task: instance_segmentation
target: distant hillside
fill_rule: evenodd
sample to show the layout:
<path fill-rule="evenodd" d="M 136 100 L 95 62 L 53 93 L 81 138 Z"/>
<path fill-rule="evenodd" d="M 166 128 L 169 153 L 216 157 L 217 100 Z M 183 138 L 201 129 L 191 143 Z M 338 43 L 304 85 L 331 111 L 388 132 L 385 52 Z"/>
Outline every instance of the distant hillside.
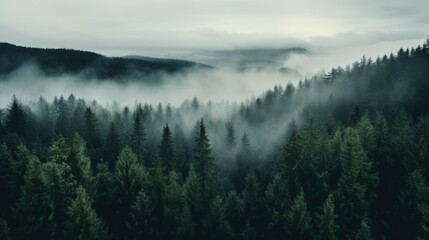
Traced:
<path fill-rule="evenodd" d="M 203 51 L 195 53 L 188 59 L 220 68 L 231 68 L 239 71 L 250 70 L 252 69 L 257 70 L 274 70 L 283 71 L 285 61 L 293 54 L 309 54 L 308 50 L 304 48 L 286 48 L 282 49 L 255 49 L 235 50 L 213 51 Z"/>
<path fill-rule="evenodd" d="M 30 64 L 34 64 L 44 73 L 48 75 L 73 74 L 82 74 L 87 77 L 94 77 L 102 79 L 117 78 L 121 78 L 133 75 L 138 76 L 158 72 L 175 73 L 190 68 L 210 68 L 209 66 L 193 62 L 169 59 L 158 59 L 142 57 L 128 57 L 124 58 L 114 57 L 106 57 L 102 55 L 91 52 L 67 49 L 47 49 L 26 47 L 18 46 L 7 43 L 0 43 L 0 77 L 4 77 L 23 66 Z"/>

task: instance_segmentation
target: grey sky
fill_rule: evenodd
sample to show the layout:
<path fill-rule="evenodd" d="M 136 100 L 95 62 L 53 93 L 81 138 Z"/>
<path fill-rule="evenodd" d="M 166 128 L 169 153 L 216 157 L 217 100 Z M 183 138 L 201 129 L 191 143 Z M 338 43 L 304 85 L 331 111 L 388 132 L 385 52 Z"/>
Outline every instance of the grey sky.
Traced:
<path fill-rule="evenodd" d="M 29 46 L 46 47 L 61 47 L 83 49 L 101 52 L 117 51 L 124 52 L 159 49 L 168 50 L 224 50 L 242 48 L 278 48 L 296 46 L 312 48 L 376 44 L 380 42 L 421 40 L 429 36 L 429 0 L 377 0 L 363 0 L 359 1 L 333 0 L 326 1 L 306 0 L 295 1 L 285 0 L 106 0 L 0 0 L 0 41 Z"/>

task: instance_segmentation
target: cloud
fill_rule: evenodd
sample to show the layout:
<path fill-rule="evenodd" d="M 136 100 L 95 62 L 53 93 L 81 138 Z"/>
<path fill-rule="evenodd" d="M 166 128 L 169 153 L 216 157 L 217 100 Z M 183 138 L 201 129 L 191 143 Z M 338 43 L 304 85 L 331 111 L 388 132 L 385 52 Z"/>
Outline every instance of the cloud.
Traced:
<path fill-rule="evenodd" d="M 429 26 L 429 15 L 425 12 L 429 7 L 429 2 L 424 0 L 401 1 L 397 0 L 389 1 L 385 0 L 377 1 L 364 0 L 359 2 L 335 0 L 329 1 L 303 0 L 304 1 L 280 0 L 263 1 L 255 0 L 224 0 L 212 1 L 190 0 L 85 0 L 66 1 L 48 0 L 33 1 L 29 0 L 2 0 L 0 4 L 0 32 L 1 40 L 28 46 L 51 47 L 61 47 L 100 51 L 113 50 L 172 49 L 224 50 L 238 48 L 268 48 L 285 47 L 297 44 L 311 44 L 323 37 L 332 38 L 345 33 L 354 33 L 361 39 L 376 32 L 381 31 L 381 41 L 393 41 L 426 37 Z M 346 44 L 356 42 L 350 38 L 343 38 Z"/>

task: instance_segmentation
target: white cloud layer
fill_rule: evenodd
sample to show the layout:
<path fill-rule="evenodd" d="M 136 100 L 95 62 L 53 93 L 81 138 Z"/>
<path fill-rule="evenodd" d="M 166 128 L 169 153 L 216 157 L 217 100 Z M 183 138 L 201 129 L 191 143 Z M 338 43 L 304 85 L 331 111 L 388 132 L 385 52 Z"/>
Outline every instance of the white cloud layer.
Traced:
<path fill-rule="evenodd" d="M 75 48 L 98 51 L 133 51 L 153 49 L 222 50 L 241 48 L 275 48 L 295 46 L 314 47 L 338 45 L 369 44 L 385 41 L 391 41 L 421 39 L 427 37 L 429 26 L 429 0 L 384 0 L 376 1 L 368 0 L 354 1 L 334 0 L 328 1 L 306 0 L 297 1 L 289 0 L 219 0 L 213 1 L 203 0 L 38 0 L 0 0 L 0 40 L 27 46 Z"/>

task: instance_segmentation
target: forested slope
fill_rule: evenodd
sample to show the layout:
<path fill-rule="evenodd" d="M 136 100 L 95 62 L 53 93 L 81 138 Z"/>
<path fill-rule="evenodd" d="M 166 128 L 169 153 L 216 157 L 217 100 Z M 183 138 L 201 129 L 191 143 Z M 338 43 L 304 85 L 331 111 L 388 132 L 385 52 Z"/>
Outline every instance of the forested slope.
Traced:
<path fill-rule="evenodd" d="M 231 103 L 201 103 L 195 98 L 177 107 L 139 103 L 136 107 L 104 107 L 93 101 L 61 96 L 49 102 L 42 97 L 34 103 L 24 104 L 15 96 L 1 115 L 0 144 L 0 236 L 12 239 L 290 239 L 427 239 L 429 235 L 429 52 L 429 39 L 423 45 L 373 60 L 364 58 L 350 66 L 336 68 L 302 81 L 297 85 L 277 86 L 251 101 L 239 105 Z"/>

